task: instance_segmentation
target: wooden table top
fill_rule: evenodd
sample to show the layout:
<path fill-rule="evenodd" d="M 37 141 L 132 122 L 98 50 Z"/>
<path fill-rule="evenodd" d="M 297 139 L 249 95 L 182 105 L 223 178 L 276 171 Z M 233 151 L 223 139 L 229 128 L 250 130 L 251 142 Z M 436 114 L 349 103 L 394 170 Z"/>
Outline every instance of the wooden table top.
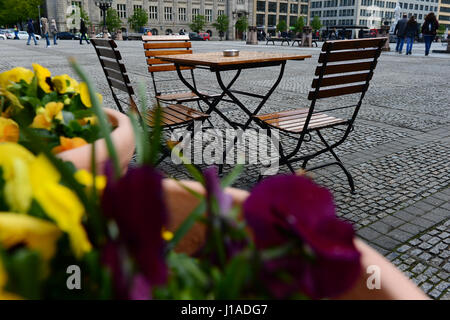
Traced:
<path fill-rule="evenodd" d="M 155 56 L 155 58 L 166 61 L 183 65 L 191 65 L 213 67 L 228 66 L 246 64 L 254 64 L 268 62 L 273 62 L 291 60 L 303 60 L 307 58 L 311 58 L 311 55 L 291 53 L 275 53 L 267 52 L 245 51 L 241 51 L 238 57 L 224 57 L 222 52 L 197 53 L 191 54 L 170 55 L 160 56 Z"/>

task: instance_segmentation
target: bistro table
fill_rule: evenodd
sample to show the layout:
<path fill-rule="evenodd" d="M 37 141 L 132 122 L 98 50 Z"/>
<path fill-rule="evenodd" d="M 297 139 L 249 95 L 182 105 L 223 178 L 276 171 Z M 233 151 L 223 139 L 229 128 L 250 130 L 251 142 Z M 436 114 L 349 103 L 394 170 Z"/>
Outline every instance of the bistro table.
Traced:
<path fill-rule="evenodd" d="M 174 63 L 180 80 L 208 106 L 207 115 L 214 111 L 230 125 L 235 129 L 240 128 L 244 130 L 248 128 L 251 123 L 254 116 L 258 114 L 261 109 L 279 84 L 283 76 L 287 60 L 303 60 L 307 58 L 311 58 L 311 55 L 292 53 L 284 53 L 241 51 L 238 56 L 230 57 L 225 57 L 222 52 L 216 52 L 157 56 L 154 58 Z M 255 93 L 232 89 L 233 86 L 241 74 L 242 70 L 275 66 L 280 66 L 279 74 L 277 79 L 266 95 L 260 95 Z M 212 100 L 201 93 L 197 88 L 195 84 L 192 84 L 182 75 L 181 68 L 189 66 L 201 69 L 207 69 L 215 73 L 218 84 L 223 91 L 218 97 Z M 248 118 L 244 123 L 233 122 L 216 107 L 222 101 L 229 101 L 237 105 L 247 114 Z M 262 99 L 252 113 L 236 96 L 236 94 Z M 230 82 L 226 85 L 223 81 L 221 73 L 225 71 L 236 71 L 236 73 Z M 226 95 L 231 101 L 225 99 Z"/>

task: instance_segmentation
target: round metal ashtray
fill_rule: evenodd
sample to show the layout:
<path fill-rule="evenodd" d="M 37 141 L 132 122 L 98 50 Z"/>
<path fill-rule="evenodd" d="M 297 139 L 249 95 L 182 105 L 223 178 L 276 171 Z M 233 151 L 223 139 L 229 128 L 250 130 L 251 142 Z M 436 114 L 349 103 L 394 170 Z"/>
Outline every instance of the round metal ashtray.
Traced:
<path fill-rule="evenodd" d="M 239 56 L 239 50 L 231 49 L 229 50 L 224 50 L 223 53 L 224 57 L 234 57 Z"/>

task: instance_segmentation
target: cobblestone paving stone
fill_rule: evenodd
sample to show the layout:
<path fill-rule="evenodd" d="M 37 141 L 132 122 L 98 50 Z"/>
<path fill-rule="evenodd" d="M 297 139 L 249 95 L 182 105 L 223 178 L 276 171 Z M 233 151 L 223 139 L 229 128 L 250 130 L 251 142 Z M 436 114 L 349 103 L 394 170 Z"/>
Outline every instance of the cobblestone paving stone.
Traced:
<path fill-rule="evenodd" d="M 345 175 L 339 170 L 331 167 L 310 173 L 317 182 L 329 188 L 334 194 L 338 215 L 353 224 L 358 235 L 386 257 L 409 277 L 433 299 L 449 300 L 450 266 L 450 97 L 450 56 L 433 54 L 425 59 L 423 55 L 423 44 L 414 45 L 413 56 L 399 56 L 392 52 L 383 53 L 352 133 L 346 142 L 336 150 L 355 178 L 357 195 L 350 195 Z M 53 74 L 74 74 L 67 62 L 67 57 L 74 56 L 81 62 L 104 97 L 105 105 L 115 108 L 110 92 L 92 46 L 80 46 L 74 41 L 61 41 L 59 46 L 45 49 L 43 45 L 26 47 L 24 41 L 2 41 L 0 45 L 2 56 L 0 72 L 16 66 L 30 67 L 33 61 L 51 69 Z M 272 112 L 309 106 L 307 96 L 313 76 L 320 48 L 306 49 L 302 48 L 258 45 L 250 47 L 241 42 L 193 42 L 194 52 L 206 52 L 229 48 L 247 50 L 312 53 L 313 58 L 302 62 L 289 62 L 282 81 L 261 112 Z M 144 82 L 148 93 L 152 94 L 141 42 L 119 42 L 118 45 L 134 86 Z M 277 67 L 244 71 L 237 85 L 241 89 L 263 94 L 272 86 L 278 74 Z M 249 190 L 255 185 L 262 165 L 248 165 L 234 186 Z M 197 86 L 220 92 L 213 73 L 204 70 L 196 70 Z M 184 167 L 175 165 L 167 158 L 159 167 L 168 175 L 181 179 L 191 179 Z M 242 114 L 234 105 L 225 103 L 219 107 L 229 118 L 242 121 Z M 336 105 L 347 105 L 353 103 L 350 95 L 317 106 L 319 110 Z M 184 88 L 178 81 L 170 81 L 166 91 L 174 91 Z M 217 115 L 212 115 L 212 122 L 221 128 L 226 127 Z M 329 155 L 323 155 L 309 164 L 314 165 L 329 160 Z M 317 138 L 306 145 L 305 152 L 317 148 Z M 250 111 L 256 106 L 255 101 L 248 99 L 242 99 Z M 287 150 L 291 150 L 295 141 L 285 137 L 282 142 L 289 146 Z M 348 117 L 350 110 L 344 110 L 332 115 Z M 336 130 L 325 133 L 328 138 L 336 136 Z M 231 79 L 233 72 L 224 75 L 225 82 Z M 230 170 L 232 166 L 225 166 L 225 173 Z M 287 172 L 286 167 L 282 167 L 279 172 Z M 247 151 L 254 151 L 251 145 Z"/>

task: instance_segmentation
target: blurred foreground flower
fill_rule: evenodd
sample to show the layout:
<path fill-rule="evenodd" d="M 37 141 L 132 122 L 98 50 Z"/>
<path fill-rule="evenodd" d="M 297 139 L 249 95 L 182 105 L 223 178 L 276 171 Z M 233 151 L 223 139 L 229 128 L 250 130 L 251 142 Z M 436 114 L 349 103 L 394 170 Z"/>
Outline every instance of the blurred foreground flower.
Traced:
<path fill-rule="evenodd" d="M 154 168 L 147 166 L 131 169 L 119 180 L 115 181 L 110 166 L 107 169 L 108 182 L 102 197 L 102 208 L 105 216 L 114 219 L 120 232 L 120 238 L 136 261 L 140 271 L 151 286 L 165 284 L 167 277 L 167 268 L 164 255 L 165 242 L 161 235 L 161 231 L 167 222 L 167 215 L 161 185 L 162 177 Z"/>
<path fill-rule="evenodd" d="M 335 208 L 331 193 L 326 189 L 317 185 L 307 178 L 291 175 L 285 175 L 268 178 L 254 188 L 250 196 L 244 204 L 245 219 L 252 230 L 256 246 L 260 249 L 268 249 L 293 244 L 293 249 L 286 255 L 263 262 L 263 279 L 270 290 L 279 298 L 287 297 L 301 291 L 316 299 L 334 297 L 344 292 L 352 286 L 360 273 L 360 254 L 356 249 L 353 243 L 354 232 L 351 225 L 338 219 L 335 214 Z"/>

